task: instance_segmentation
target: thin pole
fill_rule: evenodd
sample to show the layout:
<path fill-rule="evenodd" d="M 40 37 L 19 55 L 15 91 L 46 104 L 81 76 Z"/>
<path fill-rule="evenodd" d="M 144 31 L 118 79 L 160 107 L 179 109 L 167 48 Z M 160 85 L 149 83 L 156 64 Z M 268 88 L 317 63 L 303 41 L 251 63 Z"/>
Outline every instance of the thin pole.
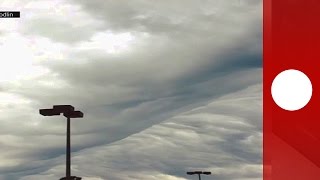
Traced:
<path fill-rule="evenodd" d="M 201 180 L 201 174 L 198 174 L 199 178 L 199 180 Z"/>
<path fill-rule="evenodd" d="M 67 121 L 67 132 L 66 147 L 67 145 L 66 154 L 66 179 L 69 180 L 71 175 L 70 166 L 71 162 L 70 149 L 70 119 L 68 116 Z"/>

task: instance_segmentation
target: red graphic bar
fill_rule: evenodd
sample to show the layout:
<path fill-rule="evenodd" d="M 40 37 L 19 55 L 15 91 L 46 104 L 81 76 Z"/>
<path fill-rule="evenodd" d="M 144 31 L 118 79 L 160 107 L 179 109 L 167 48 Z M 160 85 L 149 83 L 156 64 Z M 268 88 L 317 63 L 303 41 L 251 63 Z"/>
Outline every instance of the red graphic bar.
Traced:
<path fill-rule="evenodd" d="M 263 174 L 264 180 L 320 180 L 320 73 L 320 0 L 264 0 L 263 15 L 263 87 L 263 131 L 264 135 L 263 140 Z M 288 111 L 281 108 L 274 101 L 271 94 L 271 87 L 274 79 L 279 73 L 289 69 L 296 69 L 308 76 L 312 83 L 313 92 L 311 100 L 306 106 L 299 110 L 293 111 Z"/>

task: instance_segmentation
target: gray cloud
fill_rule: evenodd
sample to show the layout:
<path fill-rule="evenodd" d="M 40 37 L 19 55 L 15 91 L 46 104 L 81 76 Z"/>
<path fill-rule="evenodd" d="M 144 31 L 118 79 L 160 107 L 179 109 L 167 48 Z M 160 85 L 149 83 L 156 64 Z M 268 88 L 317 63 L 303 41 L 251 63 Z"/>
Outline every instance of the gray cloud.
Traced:
<path fill-rule="evenodd" d="M 35 1 L 25 2 L 21 4 L 21 8 L 23 11 L 22 18 L 23 20 L 21 29 L 23 34 L 30 36 L 40 36 L 45 37 L 57 42 L 66 43 L 75 43 L 81 41 L 87 40 L 95 33 L 102 29 L 101 22 L 91 17 L 80 9 L 78 6 L 64 1 L 45 1 L 33 0 Z"/>
<path fill-rule="evenodd" d="M 218 180 L 229 179 L 239 180 L 242 179 L 261 179 L 261 145 L 262 141 L 261 124 L 254 125 L 250 122 L 261 120 L 261 85 L 256 85 L 246 89 L 220 98 L 204 106 L 184 112 L 145 130 L 122 140 L 110 144 L 92 148 L 78 152 L 73 158 L 74 166 L 74 172 L 85 177 L 99 177 L 102 179 L 149 179 L 150 175 L 160 178 L 161 173 L 173 176 L 171 179 L 186 179 L 186 170 L 203 169 L 213 171 L 213 178 Z M 50 178 L 52 172 L 58 172 L 58 168 L 62 171 L 61 166 L 57 166 L 41 175 L 34 175 L 29 178 Z M 91 166 L 95 163 L 95 167 Z M 169 176 L 165 179 L 170 179 Z"/>
<path fill-rule="evenodd" d="M 94 32 L 90 32 L 90 26 L 79 27 L 77 28 L 71 25 L 67 22 L 60 22 L 59 20 L 55 19 L 46 19 L 42 18 L 44 19 L 35 19 L 33 20 L 27 25 L 26 30 L 27 31 L 31 34 L 35 34 L 46 37 L 52 39 L 56 41 L 65 42 L 75 42 L 80 40 L 78 39 L 88 39 L 93 33 Z"/>
<path fill-rule="evenodd" d="M 85 118 L 74 120 L 72 124 L 74 160 L 73 172 L 89 179 L 113 179 L 117 180 L 136 179 L 164 179 L 181 180 L 186 179 L 185 171 L 189 169 L 207 169 L 213 171 L 215 179 L 259 179 L 261 172 L 261 65 L 261 1 L 250 0 L 232 1 L 184 1 L 182 6 L 181 1 L 137 1 L 94 1 L 57 1 L 51 6 L 49 1 L 42 4 L 36 1 L 26 5 L 22 3 L 27 12 L 18 28 L 12 26 L 16 33 L 32 40 L 32 47 L 38 51 L 32 64 L 45 69 L 42 75 L 10 82 L 0 82 L 0 96 L 7 99 L 1 103 L 0 151 L 3 155 L 0 159 L 0 179 L 56 179 L 63 176 L 64 168 L 65 120 L 61 117 L 40 117 L 37 109 L 50 107 L 54 104 L 71 104 L 85 113 Z M 66 15 L 71 18 L 60 18 Z"/>

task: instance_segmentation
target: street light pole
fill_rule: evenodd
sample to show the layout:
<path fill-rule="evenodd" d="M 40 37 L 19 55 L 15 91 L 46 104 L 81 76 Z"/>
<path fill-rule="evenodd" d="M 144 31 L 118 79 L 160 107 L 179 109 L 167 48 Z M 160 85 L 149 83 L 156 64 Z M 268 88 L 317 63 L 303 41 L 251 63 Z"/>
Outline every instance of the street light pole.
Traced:
<path fill-rule="evenodd" d="M 51 116 L 60 115 L 62 112 L 67 119 L 66 141 L 66 177 L 61 178 L 60 180 L 79 180 L 83 179 L 81 177 L 71 176 L 71 149 L 70 130 L 70 119 L 73 118 L 81 118 L 83 117 L 83 113 L 80 111 L 74 111 L 74 107 L 70 105 L 55 105 L 54 104 L 53 109 L 40 109 L 40 114 L 44 116 Z"/>
<path fill-rule="evenodd" d="M 70 143 L 71 145 L 70 140 L 70 117 L 67 117 L 67 130 L 66 145 L 66 177 L 69 178 L 70 178 L 71 174 L 71 150 Z"/>
<path fill-rule="evenodd" d="M 192 175 L 197 174 L 199 179 L 200 180 L 201 180 L 201 174 L 208 175 L 212 174 L 210 173 L 212 172 L 204 171 L 195 171 L 191 172 L 187 172 L 188 175 Z"/>

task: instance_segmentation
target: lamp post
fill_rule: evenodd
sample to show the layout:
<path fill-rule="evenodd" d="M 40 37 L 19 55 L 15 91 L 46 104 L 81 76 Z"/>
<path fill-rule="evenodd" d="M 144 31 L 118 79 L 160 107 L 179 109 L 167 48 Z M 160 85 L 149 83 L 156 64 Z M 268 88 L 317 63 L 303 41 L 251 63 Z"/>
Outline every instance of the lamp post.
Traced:
<path fill-rule="evenodd" d="M 39 111 L 41 115 L 46 116 L 54 116 L 59 115 L 62 113 L 67 118 L 66 145 L 66 177 L 61 178 L 60 180 L 79 180 L 83 179 L 81 177 L 71 176 L 71 152 L 70 143 L 71 145 L 70 138 L 70 119 L 73 118 L 81 118 L 83 117 L 83 113 L 80 111 L 75 111 L 73 106 L 69 105 L 55 105 L 54 104 L 53 109 L 40 109 Z"/>
<path fill-rule="evenodd" d="M 199 178 L 199 180 L 201 180 L 201 174 L 208 175 L 212 174 L 210 173 L 212 172 L 204 171 L 195 171 L 191 172 L 187 172 L 188 175 L 192 175 L 197 174 Z"/>

